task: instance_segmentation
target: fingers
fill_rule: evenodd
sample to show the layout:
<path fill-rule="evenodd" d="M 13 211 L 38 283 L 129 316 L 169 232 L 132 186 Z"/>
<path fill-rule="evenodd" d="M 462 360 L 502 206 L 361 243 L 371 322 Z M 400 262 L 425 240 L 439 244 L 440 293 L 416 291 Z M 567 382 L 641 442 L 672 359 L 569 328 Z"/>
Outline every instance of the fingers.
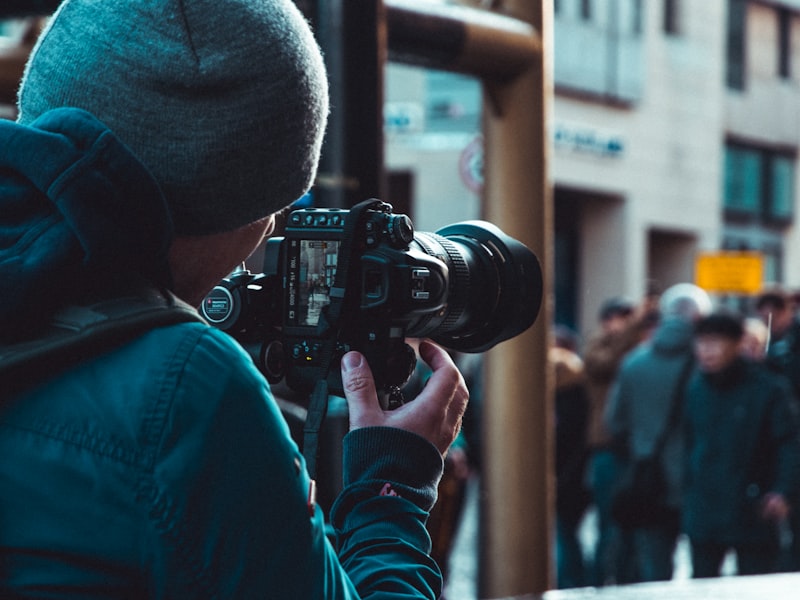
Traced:
<path fill-rule="evenodd" d="M 460 420 L 466 407 L 468 399 L 468 390 L 461 374 L 455 365 L 451 357 L 445 350 L 429 341 L 425 341 L 420 344 L 419 350 L 421 358 L 432 368 L 432 374 L 426 387 L 420 395 L 428 393 L 437 395 L 448 402 L 447 407 L 452 418 Z"/>
<path fill-rule="evenodd" d="M 428 363 L 432 370 L 432 374 L 426 386 L 414 402 L 427 413 L 430 425 L 427 437 L 437 446 L 442 454 L 446 452 L 460 430 L 463 415 L 466 409 L 469 394 L 462 376 L 448 353 L 431 342 L 425 341 L 420 346 L 420 356 Z"/>
<path fill-rule="evenodd" d="M 433 343 L 426 341 L 419 346 L 420 357 L 432 368 L 432 373 L 420 395 L 396 410 L 384 411 L 380 406 L 372 373 L 364 356 L 357 352 L 349 352 L 342 358 L 342 382 L 348 405 L 351 429 L 373 426 L 384 426 L 395 427 L 416 433 L 431 442 L 444 455 L 458 433 L 469 396 L 464 380 L 448 353 Z"/>
<path fill-rule="evenodd" d="M 380 416 L 382 412 L 377 400 L 377 393 L 371 370 L 366 360 L 362 354 L 353 351 L 344 355 L 341 362 L 341 370 L 343 387 L 348 406 L 351 429 L 380 424 Z"/>

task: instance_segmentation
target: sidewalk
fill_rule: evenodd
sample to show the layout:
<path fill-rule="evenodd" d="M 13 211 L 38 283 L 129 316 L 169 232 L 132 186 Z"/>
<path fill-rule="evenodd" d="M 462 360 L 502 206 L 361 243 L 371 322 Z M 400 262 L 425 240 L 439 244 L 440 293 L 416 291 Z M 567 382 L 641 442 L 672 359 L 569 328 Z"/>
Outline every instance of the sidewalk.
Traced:
<path fill-rule="evenodd" d="M 463 512 L 454 543 L 449 566 L 450 575 L 445 583 L 444 596 L 447 600 L 478 600 L 478 564 L 479 480 L 474 476 L 468 482 Z M 675 555 L 675 567 L 673 581 L 691 581 L 691 568 L 688 544 L 686 540 L 680 539 Z M 581 538 L 585 557 L 589 558 L 596 539 L 595 531 L 595 514 L 589 511 L 581 527 Z M 545 596 L 546 600 L 594 598 L 602 590 L 611 590 L 615 588 L 585 588 L 582 596 L 574 591 L 570 594 L 563 592 L 548 592 Z M 733 556 L 728 556 L 722 570 L 724 576 L 731 576 L 735 574 L 735 560 Z M 797 592 L 796 597 L 800 598 L 800 575 L 796 575 L 793 591 Z M 634 598 L 638 596 L 625 595 L 620 592 L 619 596 L 605 592 L 601 597 Z M 684 588 L 675 588 L 676 593 Z M 651 598 L 643 595 L 637 598 Z M 743 577 L 734 579 L 741 582 Z"/>
<path fill-rule="evenodd" d="M 471 477 L 468 481 L 461 522 L 458 529 L 451 554 L 449 566 L 449 576 L 444 588 L 443 597 L 449 600 L 477 600 L 478 594 L 478 511 L 479 480 L 475 477 Z"/>

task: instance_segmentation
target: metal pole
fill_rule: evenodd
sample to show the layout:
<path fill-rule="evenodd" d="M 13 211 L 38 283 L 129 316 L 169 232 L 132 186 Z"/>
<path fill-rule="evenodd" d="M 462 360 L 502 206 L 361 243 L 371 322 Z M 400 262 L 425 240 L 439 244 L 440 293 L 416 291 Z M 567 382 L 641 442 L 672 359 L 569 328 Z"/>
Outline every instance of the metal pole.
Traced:
<path fill-rule="evenodd" d="M 389 28 L 388 33 L 389 57 L 393 61 L 472 75 L 487 80 L 509 80 L 527 68 L 531 61 L 541 54 L 540 40 L 532 26 L 526 22 L 483 10 L 454 5 L 443 5 L 417 0 L 385 0 Z"/>
<path fill-rule="evenodd" d="M 551 556 L 554 509 L 552 378 L 547 363 L 548 331 L 551 317 L 552 261 L 552 202 L 548 163 L 549 117 L 551 90 L 551 67 L 549 63 L 552 25 L 550 1 L 506 0 L 503 4 L 504 12 L 531 24 L 540 34 L 544 50 L 525 72 L 507 82 L 487 82 L 484 87 L 485 185 L 484 205 L 485 217 L 532 248 L 543 264 L 546 296 L 536 324 L 527 332 L 492 349 L 486 356 L 483 419 L 484 466 L 481 477 L 481 570 L 480 593 L 482 598 L 496 598 L 540 593 L 552 587 L 553 573 Z"/>
<path fill-rule="evenodd" d="M 386 58 L 386 23 L 381 2 L 374 0 L 319 0 L 317 8 L 316 33 L 325 55 L 330 81 L 331 113 L 315 187 L 318 204 L 323 206 L 348 208 L 370 197 L 383 197 L 385 190 L 383 127 L 383 69 Z"/>
<path fill-rule="evenodd" d="M 29 18 L 23 25 L 24 29 L 17 44 L 0 48 L 0 103 L 12 106 L 16 105 L 16 98 L 25 65 L 29 55 L 44 24 L 43 17 Z"/>
<path fill-rule="evenodd" d="M 0 103 L 15 106 L 17 93 L 23 73 L 27 58 L 31 48 L 20 46 L 0 51 Z"/>

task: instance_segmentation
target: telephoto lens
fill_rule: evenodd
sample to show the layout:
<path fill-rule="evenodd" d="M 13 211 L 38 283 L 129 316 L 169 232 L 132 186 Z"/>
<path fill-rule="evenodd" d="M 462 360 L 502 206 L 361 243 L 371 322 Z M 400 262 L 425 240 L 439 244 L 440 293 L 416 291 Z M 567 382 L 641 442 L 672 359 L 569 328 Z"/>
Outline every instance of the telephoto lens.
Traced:
<path fill-rule="evenodd" d="M 407 337 L 428 337 L 448 348 L 463 352 L 482 352 L 525 331 L 535 320 L 541 304 L 543 288 L 541 267 L 535 254 L 522 243 L 506 234 L 493 224 L 483 221 L 467 221 L 446 226 L 435 233 L 416 232 L 412 244 L 445 262 L 449 275 L 447 305 L 444 311 L 425 315 L 408 327 Z"/>

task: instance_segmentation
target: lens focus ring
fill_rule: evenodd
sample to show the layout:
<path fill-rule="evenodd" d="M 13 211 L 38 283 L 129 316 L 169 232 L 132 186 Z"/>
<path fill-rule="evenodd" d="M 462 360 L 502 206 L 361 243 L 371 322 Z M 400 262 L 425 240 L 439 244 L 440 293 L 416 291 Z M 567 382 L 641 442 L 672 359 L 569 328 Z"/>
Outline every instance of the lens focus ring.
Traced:
<path fill-rule="evenodd" d="M 470 292 L 471 280 L 468 266 L 456 245 L 446 238 L 434 233 L 425 233 L 439 245 L 446 255 L 442 257 L 442 253 L 430 248 L 428 244 L 424 244 L 427 252 L 431 255 L 443 258 L 448 267 L 449 274 L 447 315 L 437 329 L 443 332 L 452 330 L 461 318 L 465 309 Z"/>

